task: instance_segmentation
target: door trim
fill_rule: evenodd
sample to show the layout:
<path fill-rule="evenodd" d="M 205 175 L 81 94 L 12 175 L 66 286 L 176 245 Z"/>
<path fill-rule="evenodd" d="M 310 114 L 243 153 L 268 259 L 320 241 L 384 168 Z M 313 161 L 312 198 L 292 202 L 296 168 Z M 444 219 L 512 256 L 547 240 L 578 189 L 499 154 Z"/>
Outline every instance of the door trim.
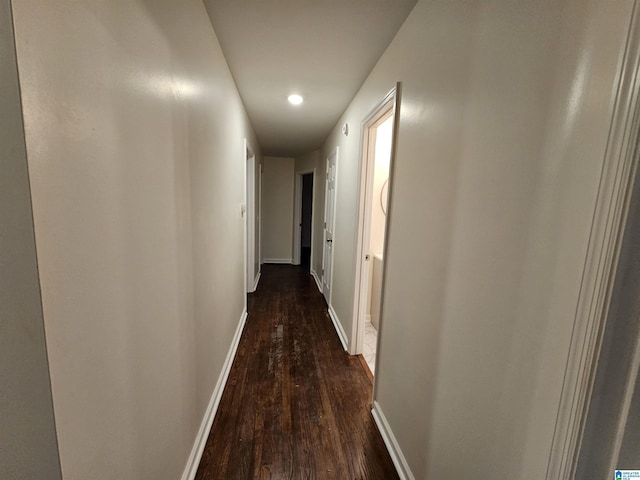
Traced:
<path fill-rule="evenodd" d="M 640 131 L 640 8 L 636 0 L 633 9 L 632 17 L 615 89 L 615 101 L 607 146 L 605 154 L 578 301 L 575 313 L 573 330 L 551 448 L 547 467 L 546 480 L 562 480 L 574 477 L 585 423 L 589 407 L 612 290 L 619 259 L 620 247 L 628 211 L 632 182 L 638 165 L 637 142 Z"/>
<path fill-rule="evenodd" d="M 244 269 L 245 273 L 244 277 L 245 291 L 248 293 L 255 291 L 257 284 L 260 268 L 257 273 L 254 268 L 256 255 L 256 234 L 255 230 L 256 216 L 256 158 L 255 151 L 250 144 L 246 137 L 244 140 L 243 157 L 245 174 L 244 191 L 244 206 L 243 210 L 244 220 L 244 230 L 245 262 Z"/>
<path fill-rule="evenodd" d="M 258 227 L 258 269 L 259 267 L 258 276 L 258 281 L 261 274 L 261 268 L 263 263 L 262 246 L 262 235 L 263 229 L 262 222 L 263 208 L 262 210 L 263 202 L 263 163 L 259 162 L 258 175 L 258 219 L 257 223 Z M 256 286 L 257 289 L 257 283 Z"/>
<path fill-rule="evenodd" d="M 392 132 L 391 153 L 389 172 L 389 181 L 387 217 L 385 223 L 385 237 L 383 253 L 383 271 L 381 297 L 383 297 L 387 259 L 387 244 L 388 228 L 391 216 L 391 199 L 397 135 L 399 118 L 399 99 L 400 83 L 393 87 L 380 102 L 374 106 L 361 123 L 360 179 L 359 184 L 359 200 L 356 242 L 356 256 L 352 335 L 353 340 L 349 346 L 349 353 L 353 355 L 361 354 L 363 350 L 367 292 L 368 284 L 367 280 L 368 265 L 364 258 L 367 249 L 371 223 L 371 209 L 366 205 L 373 182 L 373 168 L 375 160 L 371 154 L 375 155 L 375 137 L 371 132 L 390 115 L 395 115 Z M 379 321 L 378 344 L 380 340 L 382 324 L 382 307 Z"/>

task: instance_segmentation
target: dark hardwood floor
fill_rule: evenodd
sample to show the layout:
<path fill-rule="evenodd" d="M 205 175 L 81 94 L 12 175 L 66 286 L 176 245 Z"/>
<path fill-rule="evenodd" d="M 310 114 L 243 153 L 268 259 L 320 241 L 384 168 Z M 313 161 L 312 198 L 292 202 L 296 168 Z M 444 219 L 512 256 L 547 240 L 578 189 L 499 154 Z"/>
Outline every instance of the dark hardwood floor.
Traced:
<path fill-rule="evenodd" d="M 372 384 L 358 357 L 350 356 L 343 350 L 327 312 L 326 305 L 312 278 L 302 267 L 274 265 L 264 265 L 258 291 L 249 297 L 249 316 L 195 479 L 282 479 L 383 480 L 398 479 L 397 474 L 370 412 Z"/>

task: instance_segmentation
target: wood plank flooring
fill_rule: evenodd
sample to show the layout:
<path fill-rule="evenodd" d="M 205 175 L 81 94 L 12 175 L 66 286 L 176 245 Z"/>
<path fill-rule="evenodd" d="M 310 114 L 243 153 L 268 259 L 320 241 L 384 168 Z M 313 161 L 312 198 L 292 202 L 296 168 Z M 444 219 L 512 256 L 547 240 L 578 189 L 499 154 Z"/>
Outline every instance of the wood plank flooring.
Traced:
<path fill-rule="evenodd" d="M 370 413 L 372 384 L 358 357 L 350 356 L 343 350 L 327 312 L 326 305 L 312 278 L 302 267 L 274 265 L 264 265 L 258 291 L 249 296 L 249 316 L 195 479 L 270 479 L 393 480 L 398 476 Z"/>

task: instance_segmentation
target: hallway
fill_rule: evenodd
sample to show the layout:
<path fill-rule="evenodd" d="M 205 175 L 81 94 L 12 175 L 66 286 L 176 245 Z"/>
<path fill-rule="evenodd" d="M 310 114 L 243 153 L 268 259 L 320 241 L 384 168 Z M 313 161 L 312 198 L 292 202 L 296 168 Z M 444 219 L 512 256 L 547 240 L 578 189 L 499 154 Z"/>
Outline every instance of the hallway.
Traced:
<path fill-rule="evenodd" d="M 601 430 L 594 386 L 632 407 L 640 355 L 626 357 L 640 342 L 624 328 L 609 335 L 617 285 L 633 286 L 617 273 L 633 276 L 621 255 L 633 180 L 640 174 L 640 0 L 481 1 L 393 0 L 231 2 L 226 0 L 104 1 L 0 0 L 0 119 L 0 479 L 191 480 L 195 478 L 346 479 L 396 478 L 422 480 L 456 479 L 569 480 L 589 441 L 609 459 L 590 463 L 623 466 L 617 450 L 640 417 L 621 411 Z M 375 197 L 388 227 L 381 247 L 365 248 L 367 218 L 362 209 L 370 163 L 363 160 L 376 143 L 364 127 L 394 97 L 392 161 Z M 298 181 L 313 174 L 310 238 L 298 243 Z M 362 302 L 369 277 L 359 266 L 374 254 L 385 266 L 376 277 L 376 302 Z M 366 341 L 366 305 L 380 325 L 376 342 Z M 371 357 L 376 344 L 374 395 L 360 353 Z M 311 248 L 308 269 L 296 267 L 303 247 Z M 624 307 L 619 319 L 629 327 L 637 317 Z M 587 425 L 608 438 L 586 438 Z M 600 362 L 611 351 L 611 366 Z"/>
<path fill-rule="evenodd" d="M 244 331 L 197 474 L 196 479 L 343 479 L 394 479 L 398 476 L 370 413 L 371 383 L 358 357 L 348 355 L 342 348 L 327 313 L 326 305 L 312 278 L 302 267 L 274 265 L 264 265 L 259 288 L 249 298 L 249 313 Z"/>

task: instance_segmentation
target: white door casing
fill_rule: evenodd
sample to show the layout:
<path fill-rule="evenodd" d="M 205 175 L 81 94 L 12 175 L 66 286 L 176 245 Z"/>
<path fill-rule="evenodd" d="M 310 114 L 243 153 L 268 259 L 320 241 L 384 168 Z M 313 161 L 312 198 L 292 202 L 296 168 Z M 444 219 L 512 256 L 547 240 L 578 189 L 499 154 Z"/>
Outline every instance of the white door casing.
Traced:
<path fill-rule="evenodd" d="M 361 159 L 359 213 L 358 221 L 354 307 L 354 318 L 352 336 L 354 340 L 350 344 L 349 353 L 353 355 L 363 353 L 366 308 L 369 299 L 368 290 L 370 269 L 372 268 L 372 262 L 370 258 L 371 206 L 375 167 L 377 129 L 387 119 L 395 114 L 398 86 L 396 86 L 372 110 L 362 122 L 362 154 Z M 390 158 L 389 162 L 390 170 L 389 181 L 393 162 L 393 152 L 390 152 Z M 383 272 L 387 256 L 383 255 Z M 392 137 L 392 146 L 395 141 Z M 388 224 L 388 219 L 384 224 Z"/>
<path fill-rule="evenodd" d="M 640 161 L 637 149 L 640 127 L 640 2 L 635 1 L 618 80 L 607 146 L 604 157 L 602 170 L 578 301 L 576 306 L 572 336 L 568 354 L 553 440 L 545 480 L 562 480 L 575 477 L 587 414 L 591 402 L 602 342 L 606 326 L 624 230 L 626 224 L 634 176 Z M 610 454 L 609 472 L 616 466 L 618 445 L 603 445 L 603 460 Z"/>
<path fill-rule="evenodd" d="M 244 142 L 245 169 L 245 208 L 243 209 L 245 224 L 245 281 L 246 291 L 250 293 L 254 291 L 258 273 L 255 268 L 256 248 L 256 208 L 255 175 L 256 165 L 254 152 L 246 138 Z"/>
<path fill-rule="evenodd" d="M 258 215 L 256 223 L 258 230 L 258 249 L 257 247 L 258 255 L 258 275 L 262 274 L 261 273 L 261 267 L 263 263 L 262 250 L 262 216 L 263 174 L 263 164 L 260 162 L 258 172 L 258 200 L 257 215 Z"/>

